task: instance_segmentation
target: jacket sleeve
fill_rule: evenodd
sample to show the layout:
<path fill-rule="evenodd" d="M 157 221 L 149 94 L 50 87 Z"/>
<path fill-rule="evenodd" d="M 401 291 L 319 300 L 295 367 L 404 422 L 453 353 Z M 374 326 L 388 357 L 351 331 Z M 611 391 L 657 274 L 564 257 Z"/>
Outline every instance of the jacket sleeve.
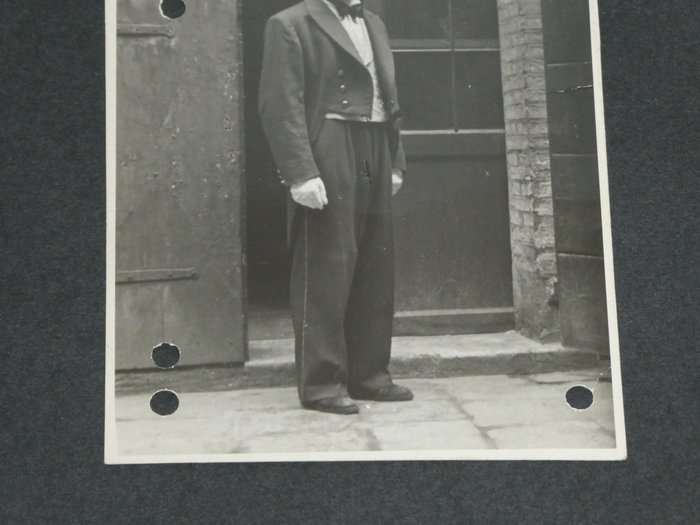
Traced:
<path fill-rule="evenodd" d="M 289 186 L 293 184 L 314 178 L 320 175 L 312 153 L 307 126 L 304 99 L 304 65 L 301 45 L 295 30 L 291 25 L 276 17 L 268 19 L 265 30 L 264 54 L 259 93 L 259 111 L 264 131 L 271 149 L 282 182 Z"/>

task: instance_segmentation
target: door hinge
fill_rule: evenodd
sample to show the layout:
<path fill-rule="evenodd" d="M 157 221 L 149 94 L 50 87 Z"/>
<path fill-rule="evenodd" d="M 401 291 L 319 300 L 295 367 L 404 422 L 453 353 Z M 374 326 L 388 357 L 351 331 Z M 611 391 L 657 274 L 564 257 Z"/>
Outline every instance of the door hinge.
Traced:
<path fill-rule="evenodd" d="M 160 36 L 168 38 L 172 38 L 175 36 L 175 32 L 173 28 L 169 26 L 153 24 L 117 24 L 117 35 L 124 37 L 147 37 Z"/>
<path fill-rule="evenodd" d="M 120 271 L 116 272 L 116 284 L 125 284 L 149 282 L 175 281 L 178 280 L 193 280 L 198 278 L 198 273 L 195 267 L 185 269 L 158 269 L 148 270 Z"/>

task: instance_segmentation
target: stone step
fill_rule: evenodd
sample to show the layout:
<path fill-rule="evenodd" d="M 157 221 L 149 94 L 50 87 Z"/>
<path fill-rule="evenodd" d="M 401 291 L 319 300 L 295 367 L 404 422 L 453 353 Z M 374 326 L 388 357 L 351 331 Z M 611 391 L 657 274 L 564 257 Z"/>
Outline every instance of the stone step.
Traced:
<path fill-rule="evenodd" d="M 480 375 L 524 375 L 599 367 L 599 355 L 594 351 L 566 348 L 558 344 L 540 344 L 511 331 L 502 333 L 413 337 L 395 337 L 393 341 L 391 371 L 393 378 L 441 378 Z M 183 367 L 170 370 L 124 371 L 116 373 L 116 388 L 119 395 L 150 392 L 163 388 L 168 388 L 181 392 L 219 391 L 236 389 L 292 386 L 296 384 L 292 339 L 250 341 L 251 360 L 244 365 L 224 365 L 201 367 Z"/>

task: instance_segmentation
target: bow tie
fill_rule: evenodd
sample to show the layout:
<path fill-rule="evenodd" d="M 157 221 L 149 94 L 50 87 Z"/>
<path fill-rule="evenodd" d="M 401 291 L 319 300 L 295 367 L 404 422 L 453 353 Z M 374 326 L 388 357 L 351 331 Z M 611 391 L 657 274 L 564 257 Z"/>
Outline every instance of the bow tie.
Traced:
<path fill-rule="evenodd" d="M 355 21 L 358 17 L 360 18 L 364 18 L 363 6 L 361 2 L 350 6 L 342 0 L 330 0 L 331 2 L 336 8 L 341 19 L 343 19 L 348 16 L 351 16 Z"/>

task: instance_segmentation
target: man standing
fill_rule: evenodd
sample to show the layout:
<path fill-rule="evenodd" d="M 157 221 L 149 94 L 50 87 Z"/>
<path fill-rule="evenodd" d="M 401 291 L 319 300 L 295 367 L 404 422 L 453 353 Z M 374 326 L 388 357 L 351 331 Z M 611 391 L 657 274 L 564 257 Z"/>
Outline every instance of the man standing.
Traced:
<path fill-rule="evenodd" d="M 398 124 L 399 111 L 393 61 L 386 30 L 379 17 L 363 9 L 360 0 L 306 0 L 269 18 L 265 32 L 265 48 L 259 98 L 260 115 L 282 182 L 290 188 L 289 231 L 293 258 L 290 288 L 299 397 L 304 408 L 340 414 L 356 414 L 359 410 L 353 399 L 384 401 L 407 401 L 413 398 L 411 391 L 392 382 L 389 372 L 394 301 L 394 267 L 391 198 L 401 187 L 406 163 Z"/>

